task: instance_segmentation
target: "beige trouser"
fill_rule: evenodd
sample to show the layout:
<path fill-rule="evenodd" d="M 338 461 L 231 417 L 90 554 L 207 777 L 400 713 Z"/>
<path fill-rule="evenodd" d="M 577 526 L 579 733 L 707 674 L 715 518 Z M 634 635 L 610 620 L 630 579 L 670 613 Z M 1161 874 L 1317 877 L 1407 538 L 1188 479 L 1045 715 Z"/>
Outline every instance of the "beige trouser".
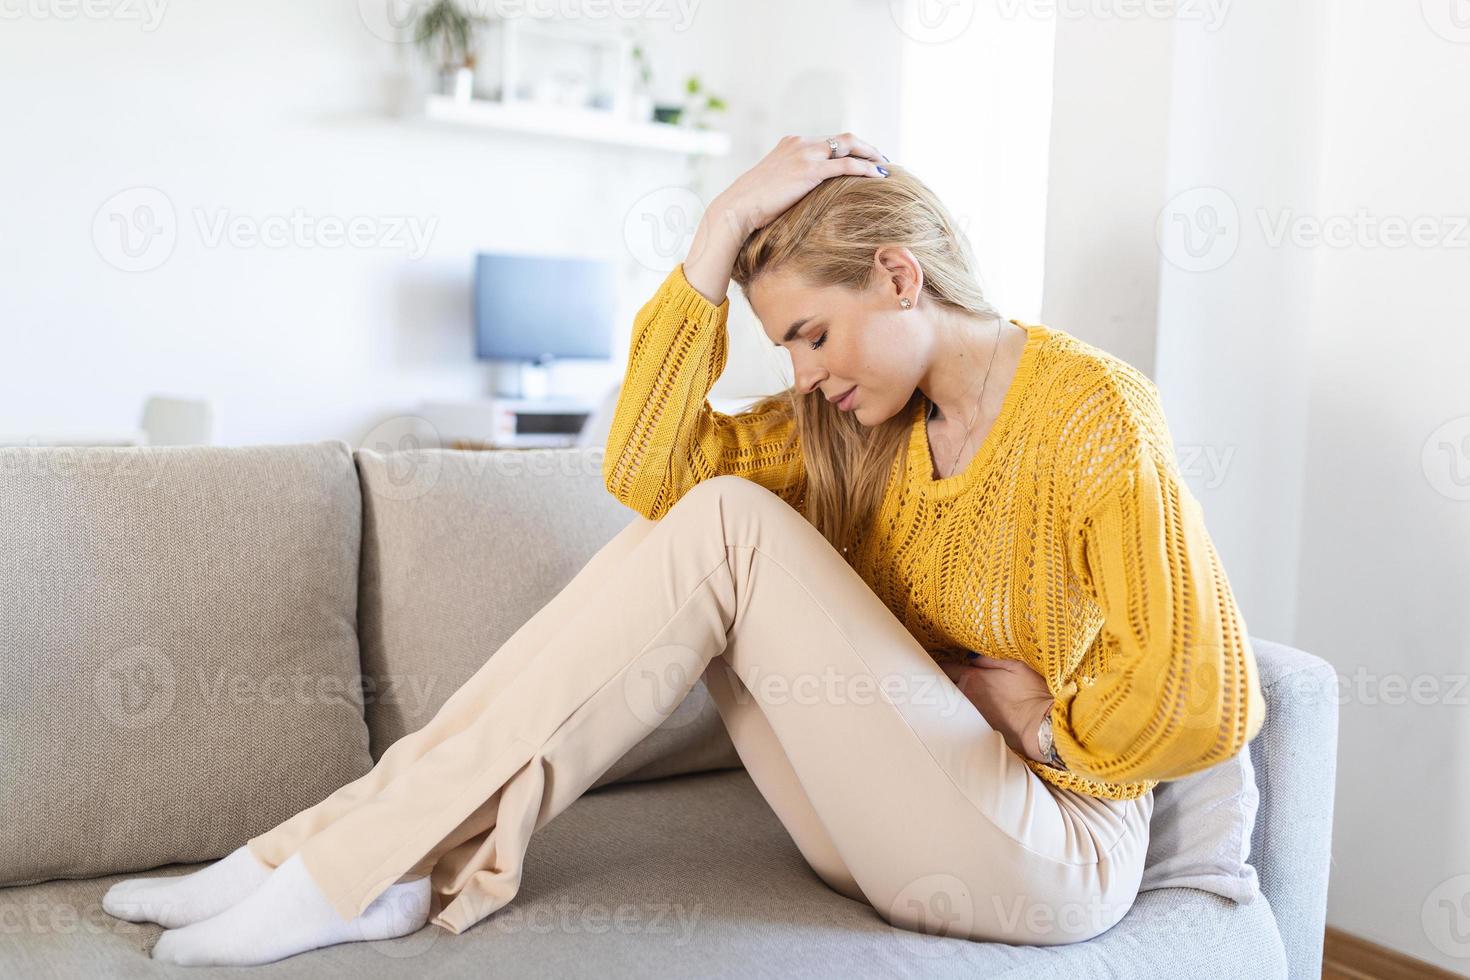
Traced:
<path fill-rule="evenodd" d="M 739 476 L 719 476 L 696 484 L 659 522 L 636 517 L 450 697 L 427 725 L 393 743 L 370 772 L 247 843 L 272 868 L 296 851 L 339 915 L 352 919 L 395 881 L 432 876 L 431 921 L 457 934 L 508 903 L 518 892 L 529 836 L 568 807 L 618 759 L 669 715 L 702 675 L 749 775 L 817 875 L 839 893 L 868 904 L 899 930 L 1044 946 L 1085 940 L 1110 928 L 1131 908 L 1141 879 L 1153 796 L 1114 802 L 1053 787 L 1030 771 L 877 596 L 809 522 L 772 492 Z"/>

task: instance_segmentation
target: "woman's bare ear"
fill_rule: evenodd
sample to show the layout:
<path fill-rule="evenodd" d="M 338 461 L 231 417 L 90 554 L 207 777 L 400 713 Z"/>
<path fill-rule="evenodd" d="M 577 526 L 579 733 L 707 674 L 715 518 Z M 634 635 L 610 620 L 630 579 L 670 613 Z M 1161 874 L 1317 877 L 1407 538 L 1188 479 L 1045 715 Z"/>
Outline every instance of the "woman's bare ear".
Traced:
<path fill-rule="evenodd" d="M 922 289 L 923 275 L 916 258 L 908 248 L 899 246 L 882 246 L 875 251 L 874 260 L 878 271 L 882 277 L 879 281 L 889 282 L 891 293 L 884 298 L 897 302 L 903 296 L 913 297 L 916 303 L 918 294 Z"/>

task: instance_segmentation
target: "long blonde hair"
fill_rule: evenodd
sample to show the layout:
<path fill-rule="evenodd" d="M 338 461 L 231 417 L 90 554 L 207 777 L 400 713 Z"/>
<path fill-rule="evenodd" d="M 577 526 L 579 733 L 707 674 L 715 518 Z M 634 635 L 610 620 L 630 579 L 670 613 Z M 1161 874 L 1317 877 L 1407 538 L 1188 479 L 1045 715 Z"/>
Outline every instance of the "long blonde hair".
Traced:
<path fill-rule="evenodd" d="M 743 241 L 730 277 L 748 298 L 752 282 L 773 272 L 793 273 L 816 287 L 840 286 L 863 291 L 874 273 L 874 255 L 879 246 L 903 246 L 914 254 L 924 273 L 924 299 L 983 318 L 1000 316 L 984 297 L 969 243 L 937 196 L 907 169 L 890 163 L 888 177 L 849 175 L 827 178 L 797 203 Z M 747 410 L 795 423 L 790 440 L 799 442 L 806 478 L 802 513 L 851 562 L 859 535 L 880 506 L 890 472 L 906 446 L 916 405 L 924 396 L 917 387 L 902 412 L 870 429 L 860 424 L 853 415 L 834 408 L 820 391 L 801 396 L 794 385 L 762 398 Z"/>

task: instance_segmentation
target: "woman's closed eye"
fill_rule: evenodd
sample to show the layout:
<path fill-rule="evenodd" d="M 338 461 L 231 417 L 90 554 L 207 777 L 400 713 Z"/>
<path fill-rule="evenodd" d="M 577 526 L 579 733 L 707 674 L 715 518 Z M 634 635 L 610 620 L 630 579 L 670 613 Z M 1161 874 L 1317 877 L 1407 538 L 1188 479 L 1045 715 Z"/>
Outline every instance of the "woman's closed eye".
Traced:
<path fill-rule="evenodd" d="M 810 349 L 815 350 L 819 349 L 824 343 L 828 333 L 824 331 L 817 340 L 810 343 L 809 345 Z"/>

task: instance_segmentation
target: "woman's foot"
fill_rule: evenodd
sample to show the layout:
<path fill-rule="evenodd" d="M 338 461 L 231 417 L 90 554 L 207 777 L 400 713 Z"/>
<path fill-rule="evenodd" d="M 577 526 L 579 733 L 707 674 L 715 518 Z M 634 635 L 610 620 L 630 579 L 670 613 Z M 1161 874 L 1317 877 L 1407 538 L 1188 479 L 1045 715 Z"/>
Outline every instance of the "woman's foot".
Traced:
<path fill-rule="evenodd" d="M 388 939 L 406 935 L 423 927 L 429 918 L 430 878 L 392 884 L 355 918 L 343 921 L 311 878 L 298 851 L 273 870 L 265 882 L 233 906 L 210 919 L 163 933 L 150 954 L 154 959 L 184 965 L 260 965 L 316 948 L 352 941 Z"/>
<path fill-rule="evenodd" d="M 195 872 L 179 876 L 128 879 L 114 885 L 103 895 L 102 904 L 105 911 L 116 917 L 135 922 L 151 921 L 169 928 L 181 927 L 213 917 L 236 903 L 258 887 L 269 877 L 272 869 L 261 862 L 250 852 L 247 845 L 242 845 L 228 855 Z"/>

